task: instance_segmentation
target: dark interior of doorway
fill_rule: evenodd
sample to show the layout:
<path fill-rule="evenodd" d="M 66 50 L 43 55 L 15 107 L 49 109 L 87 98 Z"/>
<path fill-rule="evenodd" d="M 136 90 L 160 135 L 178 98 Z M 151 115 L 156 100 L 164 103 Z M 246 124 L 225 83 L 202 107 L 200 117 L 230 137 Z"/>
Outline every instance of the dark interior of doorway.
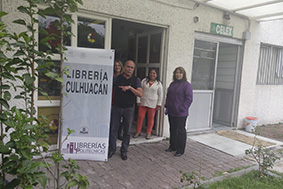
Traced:
<path fill-rule="evenodd" d="M 158 27 L 149 25 L 132 22 L 123 20 L 116 19 L 112 19 L 112 38 L 111 49 L 115 49 L 115 58 L 120 60 L 124 63 L 125 61 L 129 59 L 134 60 L 136 59 L 136 38 L 137 34 L 152 31 L 158 29 Z"/>
<path fill-rule="evenodd" d="M 152 31 L 160 28 L 155 26 L 150 25 L 133 22 L 117 19 L 113 19 L 112 22 L 112 30 L 111 49 L 115 49 L 115 59 L 119 60 L 124 64 L 126 60 L 136 60 L 136 38 L 138 34 Z M 135 111 L 135 116 L 133 124 L 131 129 L 131 133 L 135 133 L 136 131 L 136 124 L 138 112 L 138 108 L 136 106 Z M 143 127 L 142 132 L 145 133 L 145 129 L 143 125 Z M 155 125 L 154 124 L 153 130 L 155 129 Z M 144 122 L 145 123 L 146 121 L 146 116 Z M 137 70 L 136 74 L 139 71 Z"/>

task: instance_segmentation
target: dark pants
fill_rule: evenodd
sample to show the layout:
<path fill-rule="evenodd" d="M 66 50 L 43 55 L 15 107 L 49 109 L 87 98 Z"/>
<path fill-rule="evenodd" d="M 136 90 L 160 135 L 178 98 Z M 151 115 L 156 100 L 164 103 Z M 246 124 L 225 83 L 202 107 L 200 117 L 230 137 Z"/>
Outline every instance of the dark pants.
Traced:
<path fill-rule="evenodd" d="M 115 154 L 116 148 L 116 142 L 118 134 L 120 124 L 121 116 L 123 119 L 123 125 L 122 123 L 123 131 L 122 146 L 120 151 L 122 152 L 120 153 L 127 153 L 127 151 L 130 141 L 130 135 L 129 131 L 131 127 L 134 116 L 134 107 L 126 108 L 121 108 L 116 106 L 112 106 L 111 113 L 110 129 L 109 146 L 109 152 L 114 152 Z"/>
<path fill-rule="evenodd" d="M 185 117 L 177 117 L 171 116 L 169 115 L 170 133 L 170 144 L 169 148 L 173 150 L 177 150 L 176 154 L 177 153 L 179 153 L 183 154 L 185 151 L 187 136 L 185 125 L 186 125 L 187 116 Z"/>

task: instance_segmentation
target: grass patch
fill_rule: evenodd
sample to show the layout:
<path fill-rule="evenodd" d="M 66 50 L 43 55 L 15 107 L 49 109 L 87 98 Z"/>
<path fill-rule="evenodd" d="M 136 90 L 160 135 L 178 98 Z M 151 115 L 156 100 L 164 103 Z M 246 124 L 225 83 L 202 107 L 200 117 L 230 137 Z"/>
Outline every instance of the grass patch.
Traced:
<path fill-rule="evenodd" d="M 249 166 L 245 166 L 231 169 L 228 171 L 226 172 L 230 173 L 237 172 L 238 171 L 252 167 L 254 165 L 247 165 Z"/>
<path fill-rule="evenodd" d="M 283 153 L 283 149 L 281 148 L 279 149 L 278 149 L 275 151 L 282 155 Z"/>
<path fill-rule="evenodd" d="M 205 188 L 214 189 L 245 189 L 267 189 L 265 188 L 272 189 L 282 189 L 283 187 L 283 181 L 282 177 L 276 177 L 268 176 L 261 178 L 258 177 L 258 171 L 254 170 L 250 172 L 241 176 L 242 177 L 235 177 L 233 178 L 229 177 L 223 180 L 224 181 L 220 181 L 210 184 L 206 184 L 199 187 L 198 189 L 207 189 Z"/>
<path fill-rule="evenodd" d="M 241 170 L 246 169 L 253 166 L 254 165 L 248 165 L 250 166 L 245 166 L 231 169 L 226 172 L 224 172 L 218 171 L 213 174 L 213 177 L 217 177 L 222 176 L 228 173 L 231 173 L 236 172 Z"/>

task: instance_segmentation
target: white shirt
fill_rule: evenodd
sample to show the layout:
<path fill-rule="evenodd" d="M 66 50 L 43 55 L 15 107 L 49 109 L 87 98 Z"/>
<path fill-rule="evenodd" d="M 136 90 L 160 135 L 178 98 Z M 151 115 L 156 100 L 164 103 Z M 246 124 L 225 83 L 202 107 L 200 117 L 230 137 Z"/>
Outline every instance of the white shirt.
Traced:
<path fill-rule="evenodd" d="M 156 108 L 157 104 L 159 106 L 161 106 L 162 101 L 163 97 L 163 87 L 161 83 L 162 82 L 155 81 L 150 87 L 149 82 L 147 84 L 146 78 L 144 78 L 141 83 L 143 91 L 143 95 L 140 99 L 140 97 L 137 97 L 137 103 L 141 103 L 141 106 L 143 106 L 151 108 Z"/>

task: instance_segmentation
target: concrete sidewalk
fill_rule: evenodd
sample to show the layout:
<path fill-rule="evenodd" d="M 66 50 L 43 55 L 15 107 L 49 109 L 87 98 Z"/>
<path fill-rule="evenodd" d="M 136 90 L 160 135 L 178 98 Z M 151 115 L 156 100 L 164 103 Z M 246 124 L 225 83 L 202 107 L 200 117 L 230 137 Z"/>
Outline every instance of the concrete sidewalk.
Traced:
<path fill-rule="evenodd" d="M 151 188 L 156 189 L 177 188 L 189 183 L 180 183 L 180 169 L 184 172 L 197 172 L 201 171 L 201 175 L 207 179 L 213 178 L 215 174 L 221 172 L 229 171 L 230 169 L 242 167 L 255 164 L 251 161 L 250 161 L 243 156 L 233 156 L 192 140 L 188 138 L 185 154 L 180 157 L 173 157 L 174 153 L 165 152 L 169 145 L 169 142 L 164 140 L 162 141 L 150 143 L 136 144 L 131 145 L 128 150 L 128 160 L 124 161 L 120 158 L 119 148 L 115 155 L 107 162 L 83 161 L 78 161 L 78 164 L 81 168 L 80 173 L 88 176 L 91 186 L 90 188 L 113 188 L 117 189 L 128 188 L 134 189 L 141 188 Z"/>

